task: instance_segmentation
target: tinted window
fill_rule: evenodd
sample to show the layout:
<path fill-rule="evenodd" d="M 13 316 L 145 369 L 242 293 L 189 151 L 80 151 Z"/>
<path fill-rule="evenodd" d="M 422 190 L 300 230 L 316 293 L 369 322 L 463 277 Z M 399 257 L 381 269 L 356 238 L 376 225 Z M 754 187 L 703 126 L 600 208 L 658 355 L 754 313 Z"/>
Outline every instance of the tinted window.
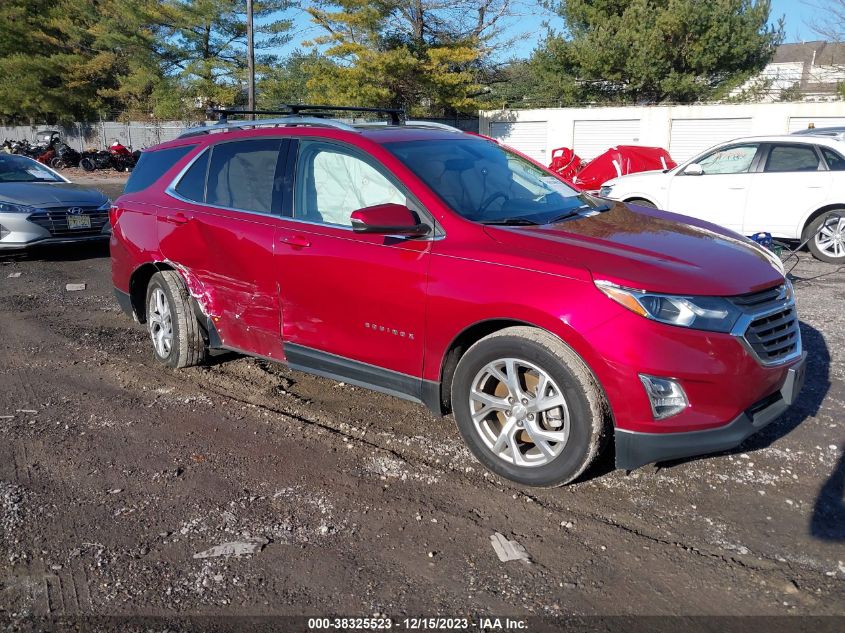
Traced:
<path fill-rule="evenodd" d="M 124 188 L 124 193 L 131 193 L 144 190 L 154 183 L 178 161 L 195 148 L 194 144 L 175 148 L 143 152 Z"/>
<path fill-rule="evenodd" d="M 281 139 L 253 139 L 249 140 L 221 143 L 213 147 L 209 166 L 206 193 L 206 202 L 213 205 L 268 214 L 272 212 L 273 197 L 274 191 L 281 191 L 281 177 L 277 178 L 276 174 L 281 144 Z"/>
<path fill-rule="evenodd" d="M 833 171 L 845 171 L 845 159 L 835 151 L 828 148 L 822 147 L 821 150 L 829 169 Z"/>
<path fill-rule="evenodd" d="M 189 169 L 185 173 L 175 188 L 176 192 L 183 197 L 192 201 L 201 202 L 205 202 L 205 191 L 206 175 L 209 159 L 210 151 L 205 151 L 200 157 L 196 159 Z"/>
<path fill-rule="evenodd" d="M 589 210 L 591 203 L 550 173 L 494 142 L 480 138 L 457 137 L 447 140 L 411 141 L 388 143 L 384 145 L 429 186 L 450 207 L 465 218 L 481 222 L 491 222 L 520 219 L 543 224 L 575 210 Z"/>
<path fill-rule="evenodd" d="M 749 169 L 758 148 L 757 144 L 744 145 L 734 146 L 717 150 L 697 162 L 702 167 L 704 174 L 729 174 L 746 173 Z"/>
<path fill-rule="evenodd" d="M 817 170 L 819 165 L 819 158 L 813 146 L 793 145 L 776 145 L 771 148 L 765 167 L 765 172 L 780 172 L 813 171 Z"/>
<path fill-rule="evenodd" d="M 362 208 L 391 202 L 406 205 L 406 196 L 370 163 L 338 146 L 316 142 L 302 142 L 297 167 L 297 200 L 294 217 L 316 222 L 346 226 L 351 226 L 350 213 Z"/>

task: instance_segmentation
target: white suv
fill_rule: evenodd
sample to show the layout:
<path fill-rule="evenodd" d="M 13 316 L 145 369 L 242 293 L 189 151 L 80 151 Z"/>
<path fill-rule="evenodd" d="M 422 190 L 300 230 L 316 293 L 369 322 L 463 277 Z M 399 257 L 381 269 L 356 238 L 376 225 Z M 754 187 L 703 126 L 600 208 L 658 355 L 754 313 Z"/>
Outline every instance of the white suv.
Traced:
<path fill-rule="evenodd" d="M 811 239 L 808 244 L 813 255 L 820 260 L 832 263 L 845 263 L 845 141 L 820 136 L 782 135 L 738 139 L 720 144 L 671 170 L 644 172 L 620 177 L 606 182 L 601 189 L 602 196 L 645 206 L 666 209 L 721 225 L 744 235 L 767 232 L 776 238 L 791 240 Z"/>

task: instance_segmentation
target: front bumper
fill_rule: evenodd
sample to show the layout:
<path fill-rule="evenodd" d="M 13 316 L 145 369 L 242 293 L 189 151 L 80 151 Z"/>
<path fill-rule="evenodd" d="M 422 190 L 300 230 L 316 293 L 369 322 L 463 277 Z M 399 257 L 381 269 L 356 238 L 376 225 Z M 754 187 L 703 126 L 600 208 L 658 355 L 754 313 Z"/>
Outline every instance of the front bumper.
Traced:
<path fill-rule="evenodd" d="M 108 239 L 111 233 L 111 227 L 108 220 L 108 212 L 101 210 L 85 210 L 84 214 L 90 217 L 90 227 L 77 229 L 69 228 L 66 214 L 63 207 L 59 209 L 46 209 L 34 214 L 0 213 L 0 250 L 20 250 L 32 247 L 98 241 Z"/>
<path fill-rule="evenodd" d="M 789 368 L 782 387 L 742 413 L 725 426 L 699 431 L 667 433 L 649 433 L 632 431 L 616 428 L 615 435 L 616 468 L 631 470 L 650 463 L 706 454 L 728 450 L 741 444 L 745 439 L 763 428 L 782 414 L 796 400 L 804 382 L 806 367 L 806 351 L 800 360 Z"/>

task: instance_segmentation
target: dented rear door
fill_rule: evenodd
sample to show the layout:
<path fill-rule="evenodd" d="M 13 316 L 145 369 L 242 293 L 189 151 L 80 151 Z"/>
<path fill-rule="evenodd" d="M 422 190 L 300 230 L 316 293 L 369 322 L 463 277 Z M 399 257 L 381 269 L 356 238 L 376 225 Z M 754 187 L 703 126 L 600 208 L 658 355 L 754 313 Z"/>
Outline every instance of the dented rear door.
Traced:
<path fill-rule="evenodd" d="M 288 140 L 280 138 L 261 137 L 217 142 L 194 162 L 169 192 L 173 200 L 169 210 L 159 214 L 159 236 L 162 254 L 181 273 L 204 315 L 213 325 L 223 346 L 227 348 L 282 360 L 280 309 L 278 288 L 273 266 L 274 234 L 278 224 L 285 167 L 284 163 Z"/>

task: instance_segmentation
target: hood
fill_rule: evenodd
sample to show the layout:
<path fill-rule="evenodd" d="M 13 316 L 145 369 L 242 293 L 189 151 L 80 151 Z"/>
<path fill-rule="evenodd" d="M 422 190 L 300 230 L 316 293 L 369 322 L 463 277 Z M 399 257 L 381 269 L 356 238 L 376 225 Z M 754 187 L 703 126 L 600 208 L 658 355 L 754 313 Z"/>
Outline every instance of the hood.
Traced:
<path fill-rule="evenodd" d="M 642 181 L 643 182 L 653 183 L 661 178 L 665 178 L 670 175 L 662 170 L 652 170 L 650 171 L 638 172 L 614 178 L 603 183 L 606 186 L 618 184 L 623 182 L 627 185 Z"/>
<path fill-rule="evenodd" d="M 53 183 L 35 182 L 27 183 L 5 182 L 0 184 L 0 200 L 17 204 L 40 207 L 76 206 L 99 206 L 107 201 L 107 197 L 97 190 L 77 184 L 58 182 Z"/>
<path fill-rule="evenodd" d="M 633 209 L 622 203 L 614 203 L 608 211 L 588 217 L 542 226 L 486 226 L 485 230 L 491 238 L 526 253 L 537 252 L 552 255 L 567 265 L 589 269 L 594 279 L 603 279 L 631 288 L 671 294 L 726 296 L 737 295 L 760 290 L 782 282 L 784 277 L 775 269 L 772 260 L 775 256 L 735 233 L 708 223 L 662 211 Z"/>

